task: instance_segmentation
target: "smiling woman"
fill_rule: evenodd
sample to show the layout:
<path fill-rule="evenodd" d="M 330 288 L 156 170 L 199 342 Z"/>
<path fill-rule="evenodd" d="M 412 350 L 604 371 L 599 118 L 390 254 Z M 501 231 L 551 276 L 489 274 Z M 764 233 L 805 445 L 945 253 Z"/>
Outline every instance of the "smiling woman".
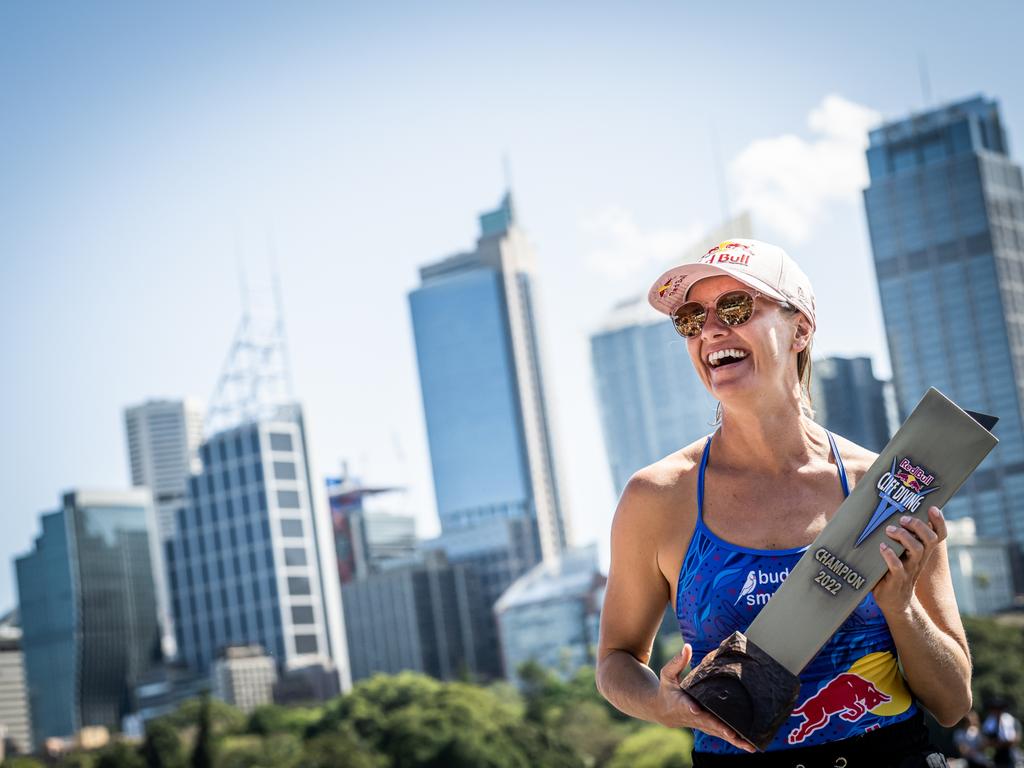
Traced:
<path fill-rule="evenodd" d="M 679 689 L 679 675 L 691 661 L 696 664 L 733 631 L 747 628 L 874 460 L 875 454 L 815 424 L 809 407 L 810 351 L 816 316 L 814 295 L 807 276 L 781 248 L 754 240 L 728 240 L 715 246 L 696 262 L 679 265 L 662 275 L 649 290 L 650 304 L 669 317 L 686 344 L 691 363 L 710 394 L 719 401 L 720 421 L 715 432 L 635 473 L 624 490 L 612 525 L 611 560 L 599 641 L 597 683 L 604 697 L 629 715 L 695 731 L 694 766 L 727 765 L 753 747 Z M 798 706 L 763 754 L 740 759 L 745 765 L 926 765 L 930 752 L 922 719 L 922 704 L 942 723 L 954 724 L 970 706 L 970 669 L 966 643 L 952 588 L 944 542 L 946 531 L 941 511 L 932 506 L 927 523 L 909 517 L 886 532 L 907 550 L 902 560 L 883 547 L 888 572 L 801 674 Z M 673 605 L 685 645 L 657 676 L 646 666 L 665 602 Z M 827 692 L 841 690 L 868 692 L 859 706 L 828 708 Z M 840 563 L 825 588 L 839 583 Z"/>

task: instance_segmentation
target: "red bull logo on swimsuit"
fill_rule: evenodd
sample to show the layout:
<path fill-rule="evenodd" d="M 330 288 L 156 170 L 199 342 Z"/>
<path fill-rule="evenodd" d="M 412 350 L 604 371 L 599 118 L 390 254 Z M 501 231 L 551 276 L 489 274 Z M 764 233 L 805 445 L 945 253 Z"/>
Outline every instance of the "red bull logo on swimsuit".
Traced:
<path fill-rule="evenodd" d="M 840 673 L 828 681 L 794 710 L 792 716 L 801 719 L 786 737 L 790 745 L 801 744 L 814 733 L 827 727 L 835 717 L 852 724 L 868 714 L 890 716 L 903 713 L 910 707 L 911 697 L 903 679 L 899 673 L 894 655 L 889 652 L 876 652 L 858 659 L 848 671 Z"/>
<path fill-rule="evenodd" d="M 865 539 L 894 514 L 912 514 L 918 511 L 925 496 L 939 489 L 938 487 L 928 487 L 936 478 L 922 466 L 915 465 L 909 457 L 904 457 L 897 463 L 897 457 L 893 457 L 891 470 L 882 474 L 876 485 L 880 501 L 867 524 L 853 546 L 859 546 Z"/>
<path fill-rule="evenodd" d="M 747 265 L 752 254 L 751 248 L 745 244 L 733 241 L 723 241 L 708 251 L 698 262 L 707 264 L 724 263 Z"/>

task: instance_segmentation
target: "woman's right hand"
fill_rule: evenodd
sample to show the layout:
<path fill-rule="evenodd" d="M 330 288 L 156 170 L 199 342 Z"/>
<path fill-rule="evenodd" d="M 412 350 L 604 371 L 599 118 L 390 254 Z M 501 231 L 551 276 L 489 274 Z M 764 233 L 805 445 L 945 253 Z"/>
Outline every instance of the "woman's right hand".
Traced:
<path fill-rule="evenodd" d="M 692 655 L 692 647 L 688 643 L 683 646 L 682 651 L 671 659 L 660 671 L 658 698 L 658 722 L 668 727 L 688 727 L 722 739 L 740 749 L 750 752 L 756 752 L 754 747 L 718 718 L 700 706 L 698 702 L 683 691 L 679 683 L 679 676 L 690 662 Z"/>

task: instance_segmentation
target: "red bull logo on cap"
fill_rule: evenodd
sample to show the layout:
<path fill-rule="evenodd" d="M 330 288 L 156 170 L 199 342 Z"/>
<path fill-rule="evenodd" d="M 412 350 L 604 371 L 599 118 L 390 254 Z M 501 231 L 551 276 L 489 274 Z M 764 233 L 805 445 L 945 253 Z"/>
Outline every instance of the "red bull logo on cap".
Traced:
<path fill-rule="evenodd" d="M 708 251 L 698 262 L 707 264 L 724 263 L 747 265 L 753 253 L 751 248 L 745 244 L 734 241 L 723 241 Z"/>

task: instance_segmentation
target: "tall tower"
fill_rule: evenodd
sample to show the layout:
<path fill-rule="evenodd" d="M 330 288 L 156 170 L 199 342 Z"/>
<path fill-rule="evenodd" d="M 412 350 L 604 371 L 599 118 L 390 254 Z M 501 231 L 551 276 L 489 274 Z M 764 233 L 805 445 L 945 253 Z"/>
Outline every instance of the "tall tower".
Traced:
<path fill-rule="evenodd" d="M 133 685 L 159 658 L 159 627 L 149 539 L 152 521 L 151 497 L 147 488 L 128 491 L 73 491 L 64 495 L 62 509 L 42 516 L 42 533 L 36 539 L 33 551 L 15 560 L 34 745 L 39 745 L 45 738 L 69 736 L 88 725 L 120 727 L 122 717 L 127 714 Z"/>
<path fill-rule="evenodd" d="M 457 254 L 420 269 L 421 284 L 409 296 L 443 546 L 453 561 L 477 560 L 484 571 L 485 590 L 492 599 L 542 557 L 555 557 L 565 549 L 570 536 L 566 509 L 558 478 L 556 446 L 542 361 L 543 353 L 534 282 L 534 253 L 516 220 L 511 195 L 507 192 L 498 209 L 480 215 L 480 236 L 474 251 Z"/>
<path fill-rule="evenodd" d="M 937 387 L 963 407 L 997 415 L 1000 420 L 994 431 L 1001 442 L 944 509 L 949 517 L 973 516 L 980 536 L 1012 540 L 1018 589 L 1024 587 L 1020 548 L 1024 538 L 1024 432 L 1021 406 L 1024 401 L 1024 188 L 1020 166 L 1011 161 L 997 103 L 980 96 L 885 124 L 870 133 L 867 155 L 871 182 L 864 196 L 899 410 L 905 418 L 929 386 Z"/>
<path fill-rule="evenodd" d="M 591 357 L 605 445 L 615 491 L 620 494 L 634 472 L 696 440 L 713 429 L 717 405 L 694 370 L 688 354 L 686 341 L 676 333 L 670 321 L 650 307 L 644 294 L 625 299 L 612 308 L 590 338 Z M 751 237 L 752 224 L 749 212 L 744 211 L 709 232 L 677 257 L 673 263 L 695 260 L 706 252 L 708 244 L 736 237 Z"/>
<path fill-rule="evenodd" d="M 190 478 L 187 506 L 179 511 L 167 560 L 178 653 L 193 669 L 205 673 L 225 646 L 259 644 L 274 657 L 281 674 L 332 668 L 342 692 L 351 686 L 331 519 L 309 449 L 308 428 L 300 405 L 292 398 L 279 289 L 276 277 L 267 291 L 243 290 L 244 312 L 207 413 L 206 438 L 200 449 L 201 470 Z"/>
<path fill-rule="evenodd" d="M 848 358 L 833 356 L 814 361 L 811 385 L 812 403 L 815 413 L 815 420 L 827 428 L 873 451 L 881 451 L 888 441 L 890 436 L 885 399 L 885 383 L 874 376 L 871 357 Z"/>
<path fill-rule="evenodd" d="M 203 434 L 203 409 L 197 400 L 189 398 L 182 400 L 150 400 L 142 404 L 126 408 L 124 415 L 132 486 L 145 486 L 151 489 L 156 512 L 160 540 L 164 541 L 172 534 L 176 510 L 184 503 L 189 475 L 199 469 L 198 450 Z"/>

